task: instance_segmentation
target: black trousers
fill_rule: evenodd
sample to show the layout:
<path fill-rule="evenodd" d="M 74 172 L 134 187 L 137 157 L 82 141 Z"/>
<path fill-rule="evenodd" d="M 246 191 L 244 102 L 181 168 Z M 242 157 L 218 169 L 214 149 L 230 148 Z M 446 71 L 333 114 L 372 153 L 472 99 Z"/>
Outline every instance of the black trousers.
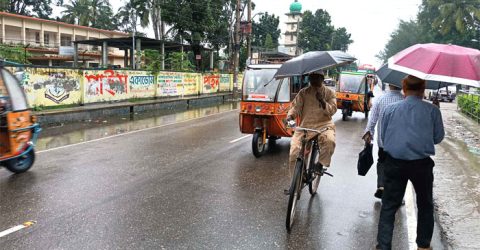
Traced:
<path fill-rule="evenodd" d="M 408 181 L 410 180 L 415 190 L 418 211 L 417 236 L 416 242 L 419 248 L 429 248 L 431 240 L 434 226 L 434 210 L 432 193 L 433 185 L 433 171 L 434 163 L 431 158 L 409 161 L 395 159 L 387 154 L 384 164 L 384 172 L 385 176 L 384 187 L 384 191 L 382 199 L 382 205 L 379 222 L 377 240 L 379 245 L 382 250 L 390 250 L 392 247 L 392 238 L 394 226 L 395 215 L 402 203 Z"/>
<path fill-rule="evenodd" d="M 383 148 L 380 147 L 378 151 L 377 170 L 377 188 L 384 187 L 384 164 L 386 156 L 386 155 Z"/>

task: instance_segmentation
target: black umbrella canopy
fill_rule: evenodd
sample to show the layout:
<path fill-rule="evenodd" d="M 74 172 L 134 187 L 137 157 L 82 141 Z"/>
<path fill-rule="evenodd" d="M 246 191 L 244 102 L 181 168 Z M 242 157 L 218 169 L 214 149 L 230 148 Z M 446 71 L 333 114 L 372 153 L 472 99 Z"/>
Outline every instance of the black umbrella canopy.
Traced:
<path fill-rule="evenodd" d="M 275 75 L 275 78 L 282 78 L 294 76 L 299 76 L 311 73 L 319 70 L 345 65 L 351 63 L 357 59 L 348 54 L 342 51 L 312 51 L 299 56 L 292 59 L 284 63 L 279 69 Z"/>
<path fill-rule="evenodd" d="M 402 88 L 402 81 L 408 74 L 399 71 L 393 70 L 388 67 L 388 64 L 384 64 L 376 73 L 380 80 L 385 83 L 391 84 L 398 87 Z M 452 83 L 448 83 L 444 82 L 434 81 L 427 80 L 426 85 L 426 89 L 438 89 L 451 85 L 455 85 Z"/>

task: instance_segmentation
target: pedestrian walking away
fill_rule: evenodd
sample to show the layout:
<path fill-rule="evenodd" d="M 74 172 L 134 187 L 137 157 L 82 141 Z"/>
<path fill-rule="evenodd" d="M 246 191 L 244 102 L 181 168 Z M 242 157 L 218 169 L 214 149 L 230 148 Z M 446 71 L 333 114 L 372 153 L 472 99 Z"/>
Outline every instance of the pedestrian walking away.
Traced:
<path fill-rule="evenodd" d="M 379 222 L 377 239 L 378 243 L 377 249 L 388 250 L 392 249 L 392 238 L 394 227 L 395 214 L 401 205 L 408 180 L 412 183 L 415 191 L 418 211 L 417 234 L 416 242 L 419 249 L 429 249 L 432 237 L 434 225 L 434 211 L 432 194 L 433 182 L 433 171 L 434 163 L 430 156 L 435 154 L 435 145 L 441 142 L 444 137 L 444 128 L 440 110 L 435 106 L 423 100 L 426 82 L 416 77 L 409 75 L 402 81 L 402 87 L 406 98 L 402 101 L 392 104 L 385 108 L 381 124 L 381 142 L 385 151 L 384 172 L 384 191 L 382 199 L 382 205 Z"/>
<path fill-rule="evenodd" d="M 319 161 L 323 167 L 329 167 L 335 148 L 335 126 L 332 120 L 332 116 L 337 112 L 335 93 L 331 90 L 323 85 L 324 76 L 322 70 L 309 74 L 310 85 L 299 92 L 292 103 L 291 108 L 287 116 L 287 120 L 291 121 L 300 116 L 300 126 L 312 129 L 321 130 L 324 128 L 330 128 L 319 136 L 319 142 L 320 150 Z M 301 143 L 302 133 L 295 133 L 291 140 L 289 159 L 289 172 L 291 178 L 295 167 L 296 158 L 301 148 Z M 307 140 L 311 140 L 317 133 L 308 133 Z M 320 172 L 321 168 L 316 170 Z"/>
<path fill-rule="evenodd" d="M 375 126 L 377 126 L 377 136 L 376 134 L 378 148 L 377 173 L 377 189 L 374 196 L 381 200 L 384 188 L 384 176 L 383 165 L 385 158 L 384 150 L 383 145 L 380 139 L 381 137 L 381 127 L 382 119 L 385 108 L 389 105 L 400 101 L 404 98 L 401 93 L 400 88 L 392 84 L 389 84 L 389 89 L 386 93 L 379 97 L 374 101 L 365 131 L 365 133 L 362 138 L 368 143 L 369 143 L 373 140 L 375 132 Z"/>

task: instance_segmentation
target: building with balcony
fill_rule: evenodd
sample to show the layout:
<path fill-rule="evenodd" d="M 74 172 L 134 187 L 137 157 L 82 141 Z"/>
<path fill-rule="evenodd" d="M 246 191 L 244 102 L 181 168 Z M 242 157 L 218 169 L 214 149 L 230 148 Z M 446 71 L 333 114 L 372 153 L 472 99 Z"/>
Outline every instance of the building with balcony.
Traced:
<path fill-rule="evenodd" d="M 74 54 L 74 41 L 129 37 L 127 33 L 99 29 L 32 17 L 20 15 L 4 12 L 0 12 L 0 43 L 22 46 L 28 56 L 27 60 L 31 63 L 37 65 L 60 66 L 73 66 Z M 102 58 L 102 46 L 97 46 L 78 44 L 78 67 L 97 67 L 101 66 Z M 115 48 L 107 48 L 107 54 L 108 60 L 105 64 L 124 67 L 124 59 L 126 51 Z"/>

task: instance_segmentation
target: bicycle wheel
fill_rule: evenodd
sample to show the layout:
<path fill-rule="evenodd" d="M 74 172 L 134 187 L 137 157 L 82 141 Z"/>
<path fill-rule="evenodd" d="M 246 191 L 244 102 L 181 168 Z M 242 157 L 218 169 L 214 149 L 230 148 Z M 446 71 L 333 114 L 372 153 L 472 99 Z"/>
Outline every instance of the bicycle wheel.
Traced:
<path fill-rule="evenodd" d="M 315 164 L 320 164 L 319 161 L 319 151 L 318 147 L 315 147 L 315 149 L 311 150 L 309 157 L 309 171 L 312 175 L 311 180 L 309 184 L 309 191 L 312 196 L 314 196 L 317 192 L 321 177 L 321 175 L 316 174 L 314 171 Z"/>
<path fill-rule="evenodd" d="M 300 196 L 302 184 L 303 164 L 302 160 L 297 160 L 294 174 L 291 185 L 291 192 L 289 196 L 286 221 L 286 227 L 288 231 L 292 231 L 291 230 L 294 220 L 294 218 L 296 210 L 296 204 Z"/>

